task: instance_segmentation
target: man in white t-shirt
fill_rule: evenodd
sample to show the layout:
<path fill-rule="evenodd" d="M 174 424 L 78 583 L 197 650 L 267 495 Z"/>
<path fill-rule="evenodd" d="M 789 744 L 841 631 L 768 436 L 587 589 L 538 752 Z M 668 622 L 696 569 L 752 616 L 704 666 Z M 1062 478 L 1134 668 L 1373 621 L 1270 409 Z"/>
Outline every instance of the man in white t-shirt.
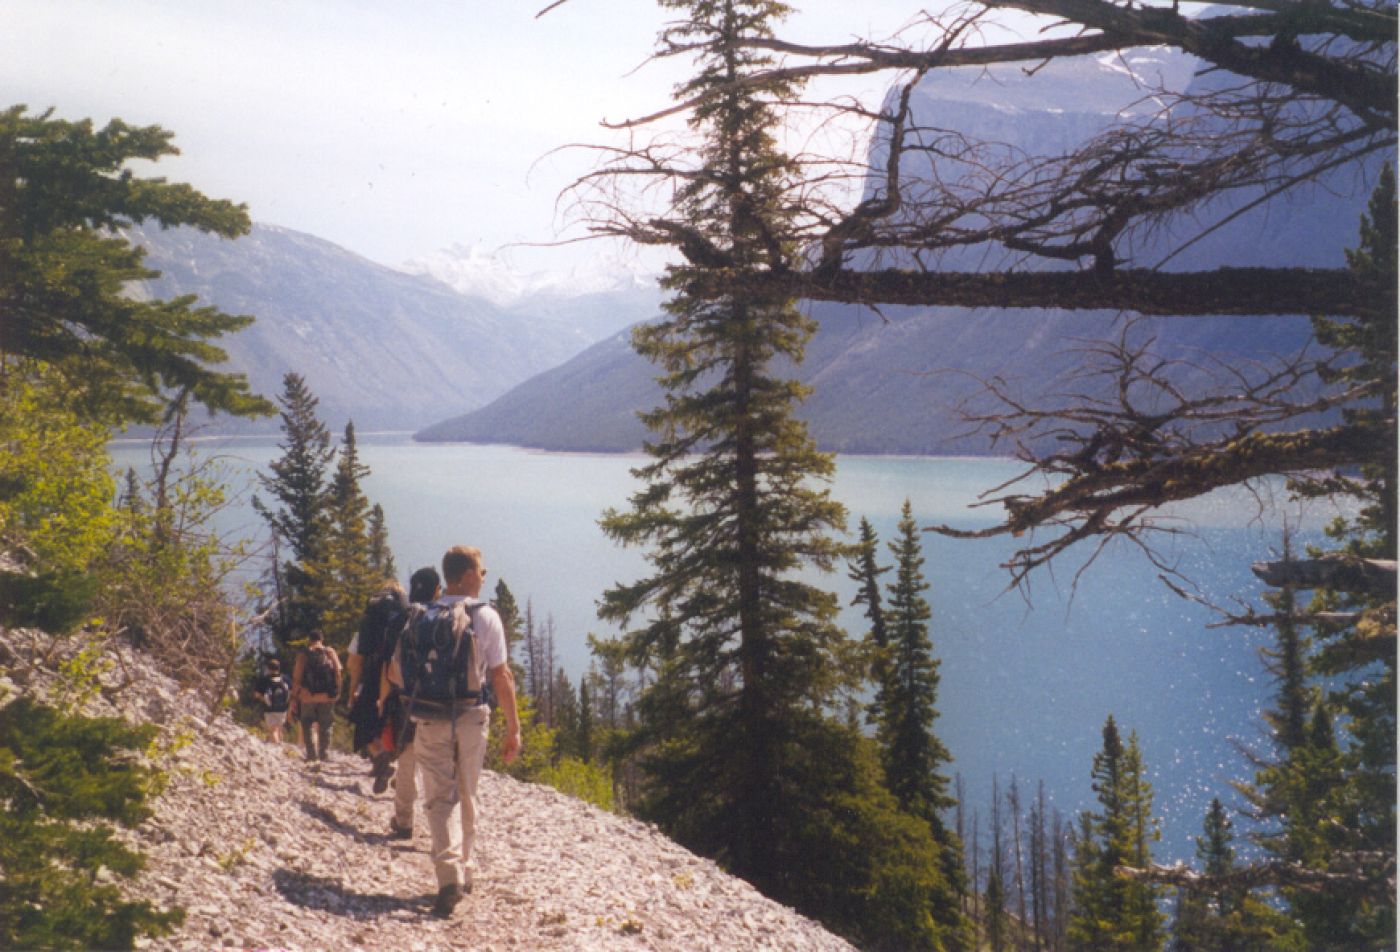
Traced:
<path fill-rule="evenodd" d="M 480 809 L 477 788 L 486 752 L 490 709 L 480 692 L 466 698 L 458 691 L 451 696 L 459 699 L 438 705 L 418 698 L 411 702 L 410 714 L 415 722 L 414 749 L 423 784 L 424 812 L 432 838 L 432 857 L 439 890 L 432 911 L 436 916 L 449 917 L 465 891 L 471 891 L 474 862 L 472 851 Z M 479 688 L 489 683 L 507 722 L 501 753 L 508 764 L 516 758 L 522 741 L 504 628 L 495 608 L 478 600 L 487 572 L 479 549 L 459 545 L 449 550 L 441 560 L 445 590 L 428 610 L 463 603 L 471 622 L 474 671 L 465 673 L 464 681 Z M 401 638 L 390 671 L 390 680 L 404 687 L 405 697 L 415 697 L 414 686 L 405 684 L 405 653 L 416 649 L 404 645 L 413 632 L 406 630 Z M 453 806 L 461 805 L 460 828 L 450 822 Z"/>

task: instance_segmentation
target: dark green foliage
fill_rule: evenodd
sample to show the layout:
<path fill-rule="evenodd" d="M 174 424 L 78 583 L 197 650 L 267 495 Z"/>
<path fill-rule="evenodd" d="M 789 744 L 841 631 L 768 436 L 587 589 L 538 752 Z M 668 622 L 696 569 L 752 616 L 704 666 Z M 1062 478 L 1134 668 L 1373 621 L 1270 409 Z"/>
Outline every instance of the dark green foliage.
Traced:
<path fill-rule="evenodd" d="M 105 420 L 157 422 L 164 405 L 164 391 L 186 391 L 209 409 L 241 415 L 267 415 L 273 407 L 249 391 L 244 376 L 210 370 L 227 355 L 212 342 L 253 322 L 251 317 L 226 315 L 211 307 L 196 307 L 192 295 L 169 301 L 142 301 L 124 293 L 130 283 L 159 276 L 143 265 L 144 251 L 128 244 L 120 231 L 134 224 L 152 220 L 167 228 L 185 224 L 230 238 L 245 233 L 250 225 L 244 207 L 209 199 L 187 185 L 134 176 L 129 164 L 177 154 L 168 132 L 156 126 L 134 127 L 115 119 L 99 130 L 89 121 L 67 122 L 17 106 L 0 111 L 0 315 L 0 357 L 37 360 L 61 373 L 88 416 Z"/>
<path fill-rule="evenodd" d="M 869 660 L 870 678 L 874 686 L 874 698 L 867 707 L 867 722 L 872 725 L 883 724 L 886 705 L 886 693 L 889 689 L 889 662 L 888 639 L 880 587 L 880 576 L 890 571 L 889 566 L 880 566 L 877 561 L 878 537 L 868 520 L 863 517 L 859 525 L 859 538 L 849 565 L 848 577 L 859 585 L 851 605 L 865 605 L 865 614 L 870 626 L 865 639 Z"/>
<path fill-rule="evenodd" d="M 1213 892 L 1183 890 L 1179 896 L 1171 952 L 1263 952 L 1299 948 L 1292 922 L 1241 887 L 1226 887 Z M 1202 875 L 1227 880 L 1236 872 L 1233 825 L 1219 800 L 1214 798 L 1205 818 L 1202 836 L 1197 838 L 1196 854 Z"/>
<path fill-rule="evenodd" d="M 830 714 L 864 676 L 859 652 L 836 625 L 837 599 L 808 581 L 811 571 L 830 572 L 847 553 L 832 535 L 844 528 L 844 510 L 828 493 L 834 460 L 818 451 L 795 413 L 806 389 L 777 371 L 800 358 L 814 326 L 785 295 L 706 295 L 694 292 L 717 267 L 748 274 L 786 271 L 799 265 L 799 249 L 775 237 L 787 231 L 794 163 L 775 146 L 772 102 L 793 96 L 794 85 L 780 79 L 746 82 L 771 59 L 746 42 L 765 39 L 787 8 L 770 0 L 665 0 L 682 15 L 666 32 L 667 49 L 694 52 L 697 68 L 675 95 L 711 94 L 690 111 L 699 168 L 679 188 L 664 225 L 695 253 L 667 272 L 667 318 L 634 332 L 634 347 L 660 368 L 665 404 L 643 416 L 654 437 L 628 512 L 607 512 L 602 525 L 613 540 L 647 548 L 652 574 L 606 592 L 601 612 L 605 618 L 638 625 L 624 635 L 628 660 L 653 678 L 638 699 L 639 727 L 631 742 L 646 776 L 635 807 L 674 837 L 773 896 L 872 946 L 910 949 L 958 946 L 959 911 L 939 905 L 950 893 L 927 822 L 902 813 L 884 787 L 871 744 Z"/>
<path fill-rule="evenodd" d="M 271 626 L 279 646 L 322 625 L 321 606 L 317 603 L 318 581 L 316 573 L 324 556 L 328 528 L 327 505 L 327 467 L 333 455 L 330 433 L 316 415 L 318 401 L 300 375 L 290 371 L 284 378 L 284 393 L 280 396 L 283 442 L 279 444 L 283 455 L 270 463 L 271 475 L 259 474 L 260 486 L 272 497 L 274 509 L 255 496 L 253 506 L 264 518 L 277 541 L 279 558 L 273 569 L 278 607 Z"/>
<path fill-rule="evenodd" d="M 348 646 L 368 600 L 391 577 L 380 573 L 384 559 L 392 562 L 380 513 L 380 536 L 378 552 L 371 530 L 371 506 L 360 484 L 370 473 L 369 468 L 360 462 L 353 421 L 348 422 L 327 493 L 325 512 L 327 524 L 323 551 L 315 572 L 317 600 L 321 607 L 321 622 L 329 643 L 341 652 Z"/>
<path fill-rule="evenodd" d="M 946 747 L 931 730 L 937 717 L 938 661 L 933 656 L 928 627 L 932 612 L 923 594 L 929 587 L 923 576 L 920 541 L 910 502 L 904 501 L 897 540 L 889 544 L 896 561 L 896 580 L 887 586 L 890 597 L 886 619 L 889 632 L 883 717 L 876 734 L 882 745 L 887 784 L 905 811 L 925 819 L 943 839 L 946 835 L 940 814 L 955 804 L 948 792 L 949 780 L 945 772 L 952 759 Z"/>
<path fill-rule="evenodd" d="M 524 667 L 515 658 L 513 649 L 521 631 L 521 618 L 518 603 L 503 577 L 497 581 L 492 601 L 501 619 L 506 636 L 508 661 L 517 686 L 517 693 L 521 692 L 525 683 Z"/>
<path fill-rule="evenodd" d="M 1289 588 L 1267 597 L 1277 617 L 1278 645 L 1267 658 L 1279 684 L 1275 709 L 1266 715 L 1274 740 L 1274 756 L 1257 771 L 1252 785 L 1238 785 L 1266 824 L 1258 839 L 1272 859 L 1297 872 L 1325 873 L 1329 877 L 1315 888 L 1286 888 L 1281 891 L 1309 949 L 1377 949 L 1393 947 L 1396 926 L 1393 875 L 1396 835 L 1396 687 L 1395 592 L 1344 592 L 1325 586 L 1315 590 L 1305 613 L 1329 612 L 1351 621 L 1313 621 L 1314 637 L 1305 639 L 1297 632 L 1295 595 Z M 1332 544 L 1309 550 L 1314 557 L 1329 549 L 1359 558 L 1396 559 L 1396 330 L 1397 234 L 1395 179 L 1386 166 L 1362 220 L 1358 248 L 1347 253 L 1351 271 L 1374 286 L 1374 308 L 1353 318 L 1317 317 L 1313 323 L 1319 342 L 1334 351 L 1323 378 L 1358 395 L 1343 412 L 1348 425 L 1384 433 L 1383 449 L 1357 468 L 1297 478 L 1289 485 L 1304 497 L 1340 497 L 1352 501 L 1355 515 L 1336 519 L 1326 530 Z"/>
<path fill-rule="evenodd" d="M 90 574 L 58 572 L 32 576 L 0 572 L 0 624 L 13 627 L 33 627 L 56 633 L 66 633 L 75 628 L 90 616 L 92 605 L 100 584 L 100 579 Z"/>
<path fill-rule="evenodd" d="M 1152 810 L 1151 790 L 1144 777 L 1144 766 L 1135 733 L 1124 744 L 1111 715 L 1103 728 L 1103 746 L 1092 762 L 1093 787 L 1101 809 L 1081 816 L 1081 831 L 1077 842 L 1073 878 L 1074 909 L 1068 922 L 1068 948 L 1076 950 L 1121 950 L 1125 952 L 1148 952 L 1159 948 L 1162 941 L 1162 917 L 1157 908 L 1157 890 L 1152 886 L 1115 873 L 1120 865 L 1144 870 L 1150 862 L 1150 842 L 1158 837 Z"/>
<path fill-rule="evenodd" d="M 133 948 L 137 937 L 166 935 L 183 920 L 182 910 L 160 911 L 147 901 L 126 901 L 117 885 L 97 880 L 101 869 L 128 880 L 143 868 L 143 858 L 117 841 L 104 821 L 114 821 L 130 828 L 150 816 L 146 798 L 157 790 L 161 775 L 130 754 L 147 746 L 158 731 L 154 726 L 130 727 L 117 719 L 70 716 L 21 697 L 0 708 L 0 930 L 0 948 L 49 949 Z"/>
<path fill-rule="evenodd" d="M 1006 948 L 1008 928 L 1007 916 L 1005 911 L 1006 895 L 1000 872 L 995 866 L 989 872 L 985 896 L 985 930 L 988 944 L 992 952 L 1001 952 Z"/>
<path fill-rule="evenodd" d="M 592 703 L 587 677 L 580 681 L 578 694 L 579 698 L 579 714 L 576 735 L 576 755 L 585 763 L 591 762 L 594 747 L 593 714 Z"/>
<path fill-rule="evenodd" d="M 382 580 L 394 579 L 397 575 L 397 570 L 392 552 L 388 542 L 388 532 L 383 507 L 375 502 L 370 512 L 368 530 L 368 557 L 373 576 Z"/>

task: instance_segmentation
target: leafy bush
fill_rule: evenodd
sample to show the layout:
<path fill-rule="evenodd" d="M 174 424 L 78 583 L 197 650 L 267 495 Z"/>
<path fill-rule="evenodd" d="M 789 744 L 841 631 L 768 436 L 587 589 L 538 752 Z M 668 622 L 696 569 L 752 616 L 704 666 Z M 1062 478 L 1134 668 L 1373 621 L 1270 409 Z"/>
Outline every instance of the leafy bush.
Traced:
<path fill-rule="evenodd" d="M 608 771 L 595 764 L 586 763 L 576 758 L 566 756 L 542 769 L 535 779 L 555 789 L 609 811 L 615 809 L 611 778 Z"/>

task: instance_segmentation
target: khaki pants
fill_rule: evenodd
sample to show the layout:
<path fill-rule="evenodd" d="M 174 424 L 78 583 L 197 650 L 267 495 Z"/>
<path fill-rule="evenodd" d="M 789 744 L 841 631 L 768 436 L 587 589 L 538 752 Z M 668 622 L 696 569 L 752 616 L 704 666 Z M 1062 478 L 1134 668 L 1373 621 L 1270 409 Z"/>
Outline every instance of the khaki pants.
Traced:
<path fill-rule="evenodd" d="M 394 824 L 403 829 L 412 829 L 414 821 L 414 809 L 417 796 L 417 780 L 416 749 L 413 744 L 408 744 L 400 754 L 396 762 L 394 794 Z"/>
<path fill-rule="evenodd" d="M 486 751 L 489 722 L 489 706 L 478 706 L 461 713 L 453 720 L 416 720 L 416 732 L 413 745 L 417 767 L 422 771 L 424 810 L 431 836 L 431 851 L 438 887 L 462 882 L 464 866 L 469 877 L 474 864 L 473 851 L 476 823 L 479 815 L 478 782 Z M 453 808 L 461 803 L 460 827 L 450 822 Z"/>

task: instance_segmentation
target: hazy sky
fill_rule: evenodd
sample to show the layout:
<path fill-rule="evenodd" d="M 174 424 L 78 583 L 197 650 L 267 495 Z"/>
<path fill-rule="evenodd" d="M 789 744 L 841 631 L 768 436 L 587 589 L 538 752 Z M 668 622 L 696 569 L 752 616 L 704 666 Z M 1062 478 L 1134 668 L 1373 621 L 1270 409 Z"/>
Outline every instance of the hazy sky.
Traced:
<path fill-rule="evenodd" d="M 0 0 L 0 104 L 24 103 L 36 111 L 53 107 L 59 117 L 158 124 L 174 132 L 182 155 L 156 165 L 156 174 L 193 184 L 209 195 L 248 203 L 253 219 L 313 233 L 391 266 L 454 244 L 492 249 L 510 243 L 556 239 L 555 200 L 561 188 L 587 166 L 583 154 L 548 155 L 565 143 L 610 141 L 598 122 L 633 117 L 664 107 L 678 68 L 643 65 L 665 13 L 648 0 L 570 0 L 538 20 L 544 0 Z M 908 0 L 813 0 L 789 22 L 796 39 L 839 42 L 868 31 L 888 35 L 921 6 Z M 512 249 L 507 256 L 524 270 L 563 269 L 602 248 L 551 250 Z M 858 80 L 877 94 L 887 77 Z"/>

